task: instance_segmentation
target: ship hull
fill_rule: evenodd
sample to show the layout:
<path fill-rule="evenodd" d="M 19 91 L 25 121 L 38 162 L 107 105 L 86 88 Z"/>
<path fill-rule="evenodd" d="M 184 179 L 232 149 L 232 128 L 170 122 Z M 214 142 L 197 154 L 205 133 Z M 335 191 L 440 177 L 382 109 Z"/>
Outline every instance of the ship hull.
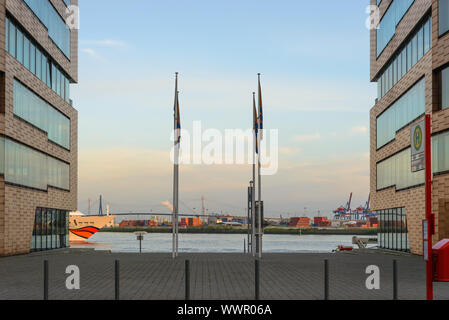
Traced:
<path fill-rule="evenodd" d="M 90 216 L 70 215 L 69 222 L 69 242 L 85 242 L 91 237 L 99 231 L 103 227 L 112 225 L 114 220 L 115 216 Z"/>

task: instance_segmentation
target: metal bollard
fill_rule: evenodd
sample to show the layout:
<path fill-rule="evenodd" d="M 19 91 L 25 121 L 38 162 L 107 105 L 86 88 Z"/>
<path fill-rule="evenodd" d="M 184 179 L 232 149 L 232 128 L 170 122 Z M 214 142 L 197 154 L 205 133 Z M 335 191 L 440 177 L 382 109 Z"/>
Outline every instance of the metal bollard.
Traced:
<path fill-rule="evenodd" d="M 397 260 L 393 260 L 393 300 L 398 300 L 398 283 L 397 266 Z"/>
<path fill-rule="evenodd" d="M 120 277 L 119 273 L 119 269 L 120 265 L 119 264 L 119 260 L 115 260 L 115 300 L 119 300 L 120 299 L 119 290 L 119 277 Z"/>
<path fill-rule="evenodd" d="M 255 262 L 255 300 L 260 300 L 260 267 L 259 260 L 256 259 Z"/>
<path fill-rule="evenodd" d="M 44 279 L 44 287 L 43 298 L 44 300 L 48 300 L 49 283 L 48 270 L 48 260 L 44 260 L 44 275 L 43 273 Z"/>
<path fill-rule="evenodd" d="M 190 300 L 190 262 L 189 260 L 185 260 L 185 300 Z"/>
<path fill-rule="evenodd" d="M 246 239 L 244 239 L 244 254 L 246 254 Z"/>
<path fill-rule="evenodd" d="M 329 300 L 329 262 L 326 258 L 326 260 L 324 260 L 324 300 Z"/>

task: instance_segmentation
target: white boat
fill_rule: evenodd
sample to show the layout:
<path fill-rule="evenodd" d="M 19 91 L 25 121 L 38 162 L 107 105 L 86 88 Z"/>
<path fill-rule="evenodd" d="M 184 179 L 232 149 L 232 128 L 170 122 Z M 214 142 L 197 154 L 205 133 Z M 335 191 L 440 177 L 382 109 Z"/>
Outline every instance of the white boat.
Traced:
<path fill-rule="evenodd" d="M 115 216 L 88 216 L 84 214 L 79 211 L 69 213 L 69 242 L 84 242 L 86 241 L 101 229 L 106 226 L 113 226 Z"/>

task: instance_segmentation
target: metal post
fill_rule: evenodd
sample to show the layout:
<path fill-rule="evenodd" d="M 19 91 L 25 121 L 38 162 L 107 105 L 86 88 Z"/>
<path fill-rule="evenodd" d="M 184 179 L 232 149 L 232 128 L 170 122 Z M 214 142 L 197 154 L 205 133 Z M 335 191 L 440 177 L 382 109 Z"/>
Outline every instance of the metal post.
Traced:
<path fill-rule="evenodd" d="M 393 300 L 398 300 L 398 286 L 397 269 L 397 260 L 393 260 Z"/>
<path fill-rule="evenodd" d="M 189 260 L 185 260 L 185 300 L 190 300 L 190 262 Z"/>
<path fill-rule="evenodd" d="M 44 300 L 48 300 L 49 283 L 48 274 L 48 260 L 44 260 L 44 291 L 43 298 Z"/>
<path fill-rule="evenodd" d="M 329 300 L 329 262 L 326 258 L 326 260 L 324 260 L 324 300 Z"/>
<path fill-rule="evenodd" d="M 244 239 L 244 254 L 246 254 L 246 239 Z"/>
<path fill-rule="evenodd" d="M 119 300 L 120 299 L 119 292 L 119 260 L 115 260 L 115 300 Z"/>
<path fill-rule="evenodd" d="M 432 179 L 431 156 L 431 115 L 426 113 L 425 118 L 425 196 L 426 214 L 426 218 L 428 225 L 428 240 L 427 245 L 428 259 L 426 263 L 426 291 L 427 300 L 433 300 L 433 262 L 432 247 L 433 243 L 432 241 L 432 237 L 434 230 L 434 217 L 432 214 Z"/>
<path fill-rule="evenodd" d="M 260 300 L 260 269 L 259 260 L 256 259 L 255 262 L 255 300 Z"/>
<path fill-rule="evenodd" d="M 141 254 L 142 250 L 142 237 L 144 236 L 140 236 L 139 239 L 139 251 Z"/>

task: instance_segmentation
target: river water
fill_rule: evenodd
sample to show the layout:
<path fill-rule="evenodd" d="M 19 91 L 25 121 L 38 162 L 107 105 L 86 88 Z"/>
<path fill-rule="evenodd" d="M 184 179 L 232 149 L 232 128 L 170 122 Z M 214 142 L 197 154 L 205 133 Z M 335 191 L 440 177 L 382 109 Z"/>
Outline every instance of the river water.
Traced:
<path fill-rule="evenodd" d="M 352 235 L 270 235 L 263 236 L 263 252 L 270 252 L 297 253 L 326 253 L 336 249 L 338 245 L 352 246 Z M 220 252 L 227 253 L 243 252 L 244 242 L 246 235 L 240 234 L 179 234 L 179 252 L 191 252 L 214 253 Z M 99 232 L 90 238 L 88 243 L 82 244 L 71 244 L 71 248 L 93 248 L 97 250 L 110 250 L 113 252 L 139 252 L 139 243 L 136 239 L 136 235 L 132 233 L 119 233 Z M 145 235 L 142 245 L 142 252 L 171 252 L 172 248 L 172 235 L 167 233 L 150 233 Z"/>

